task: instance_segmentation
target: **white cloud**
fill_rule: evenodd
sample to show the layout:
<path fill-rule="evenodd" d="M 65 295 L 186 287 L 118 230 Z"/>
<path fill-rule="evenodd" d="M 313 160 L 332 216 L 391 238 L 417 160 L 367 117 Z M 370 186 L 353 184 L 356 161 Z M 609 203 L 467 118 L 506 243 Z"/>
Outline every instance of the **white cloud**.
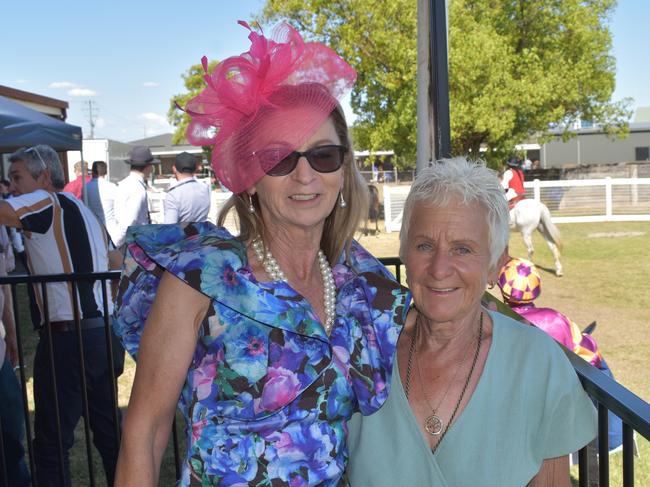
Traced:
<path fill-rule="evenodd" d="M 159 85 L 159 83 L 153 81 L 150 81 L 142 83 L 142 86 L 145 87 L 149 88 L 158 87 Z"/>
<path fill-rule="evenodd" d="M 80 97 L 90 97 L 95 96 L 98 94 L 96 92 L 92 90 L 87 88 L 77 87 L 78 88 L 73 88 L 68 91 L 67 94 L 71 96 Z"/>
<path fill-rule="evenodd" d="M 165 116 L 156 113 L 150 112 L 146 112 L 139 115 L 139 118 L 146 121 L 151 122 L 160 126 L 168 127 L 170 126 Z"/>
<path fill-rule="evenodd" d="M 58 82 L 53 82 L 48 85 L 49 88 L 62 89 L 67 89 L 76 88 L 77 86 L 76 84 L 66 81 L 62 81 Z"/>
<path fill-rule="evenodd" d="M 98 117 L 95 122 L 95 127 L 98 128 L 102 128 L 106 127 L 107 124 L 105 119 L 101 117 Z"/>
<path fill-rule="evenodd" d="M 145 136 L 147 137 L 151 137 L 157 135 L 158 135 L 161 133 L 161 129 L 153 127 L 146 127 L 145 130 Z"/>
<path fill-rule="evenodd" d="M 30 82 L 29 80 L 22 79 L 19 79 L 15 80 L 15 83 L 18 84 L 26 84 Z"/>

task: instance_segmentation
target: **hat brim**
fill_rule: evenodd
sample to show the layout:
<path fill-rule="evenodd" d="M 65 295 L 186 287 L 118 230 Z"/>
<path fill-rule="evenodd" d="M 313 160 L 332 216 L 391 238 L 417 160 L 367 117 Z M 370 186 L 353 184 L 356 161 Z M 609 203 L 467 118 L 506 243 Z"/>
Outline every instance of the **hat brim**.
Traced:
<path fill-rule="evenodd" d="M 130 159 L 125 159 L 125 162 L 130 165 L 135 166 L 142 166 L 160 164 L 162 160 L 156 159 L 155 158 L 150 161 L 147 162 L 133 161 Z"/>

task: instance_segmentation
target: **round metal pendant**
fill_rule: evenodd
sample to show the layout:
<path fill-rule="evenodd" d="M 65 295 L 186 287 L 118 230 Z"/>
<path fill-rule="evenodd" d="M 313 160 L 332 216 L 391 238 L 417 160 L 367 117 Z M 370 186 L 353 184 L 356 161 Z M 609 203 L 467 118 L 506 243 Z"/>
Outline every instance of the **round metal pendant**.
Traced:
<path fill-rule="evenodd" d="M 425 423 L 425 428 L 428 433 L 434 436 L 439 435 L 442 430 L 442 422 L 440 418 L 434 414 L 426 418 Z"/>

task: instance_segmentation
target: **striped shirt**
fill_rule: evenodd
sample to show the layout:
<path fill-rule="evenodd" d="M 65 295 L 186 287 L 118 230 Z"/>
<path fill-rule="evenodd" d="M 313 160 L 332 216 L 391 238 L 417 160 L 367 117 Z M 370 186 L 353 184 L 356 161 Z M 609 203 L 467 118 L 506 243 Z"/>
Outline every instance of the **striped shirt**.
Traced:
<path fill-rule="evenodd" d="M 15 211 L 24 228 L 26 254 L 30 273 L 36 275 L 68 273 L 82 273 L 108 271 L 108 246 L 107 237 L 104 229 L 95 216 L 83 203 L 67 193 L 50 193 L 44 190 L 38 190 L 31 193 L 18 196 L 7 201 Z M 72 284 L 64 282 L 47 284 L 48 309 L 50 321 L 65 321 L 74 319 L 73 306 Z M 77 286 L 77 301 L 80 318 L 94 318 L 103 316 L 103 302 L 100 281 L 93 282 L 79 282 Z M 43 299 L 40 283 L 34 289 L 40 316 L 40 322 L 44 324 L 43 315 Z"/>

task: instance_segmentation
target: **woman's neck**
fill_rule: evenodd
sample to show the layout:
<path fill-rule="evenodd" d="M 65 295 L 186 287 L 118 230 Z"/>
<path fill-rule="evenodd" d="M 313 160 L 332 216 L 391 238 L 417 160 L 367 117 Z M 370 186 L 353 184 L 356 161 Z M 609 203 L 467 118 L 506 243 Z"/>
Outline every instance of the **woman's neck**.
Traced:
<path fill-rule="evenodd" d="M 320 249 L 320 244 L 322 229 L 318 231 L 304 231 L 297 229 L 275 228 L 267 228 L 262 238 L 265 248 L 270 251 L 289 281 L 307 281 L 316 275 L 320 276 L 318 261 L 318 253 Z"/>
<path fill-rule="evenodd" d="M 421 313 L 418 312 L 415 325 L 418 327 L 417 333 L 418 337 L 416 347 L 420 351 L 424 351 L 433 353 L 444 356 L 454 355 L 458 353 L 463 354 L 467 347 L 474 343 L 478 334 L 481 315 L 484 311 L 479 307 L 476 311 L 457 321 L 437 322 L 426 317 Z"/>

